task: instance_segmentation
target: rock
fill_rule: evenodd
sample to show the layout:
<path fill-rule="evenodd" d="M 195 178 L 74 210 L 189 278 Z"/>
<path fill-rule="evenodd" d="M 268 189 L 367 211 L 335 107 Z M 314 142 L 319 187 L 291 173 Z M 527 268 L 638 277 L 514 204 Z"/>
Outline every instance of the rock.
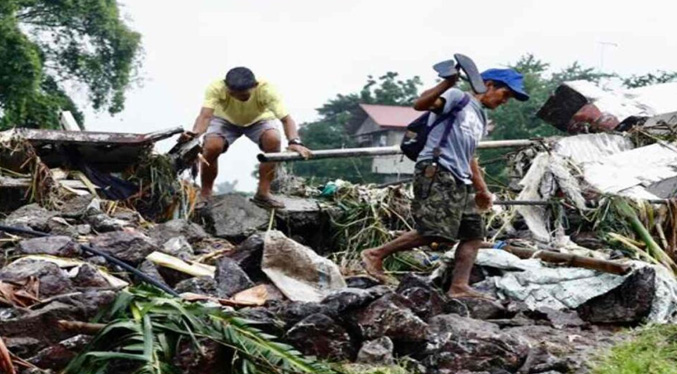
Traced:
<path fill-rule="evenodd" d="M 119 219 L 113 218 L 102 212 L 98 212 L 93 214 L 88 213 L 85 218 L 85 222 L 89 224 L 95 231 L 102 233 L 114 232 L 123 230 L 127 227 L 132 227 L 131 223 Z"/>
<path fill-rule="evenodd" d="M 266 228 L 270 218 L 268 212 L 252 203 L 248 197 L 238 194 L 226 194 L 213 197 L 211 206 L 204 213 L 202 218 L 205 222 L 205 226 L 209 228 L 215 236 L 231 240 L 239 241 L 249 236 L 258 230 Z"/>
<path fill-rule="evenodd" d="M 277 314 L 280 319 L 286 324 L 287 328 L 290 328 L 305 318 L 313 314 L 318 314 L 320 313 L 327 314 L 328 310 L 325 306 L 318 303 L 308 302 L 289 302 L 280 309 Z"/>
<path fill-rule="evenodd" d="M 287 299 L 277 287 L 272 284 L 264 284 L 268 295 L 266 303 L 268 304 L 272 304 L 286 301 Z"/>
<path fill-rule="evenodd" d="M 365 339 L 375 339 L 386 336 L 392 339 L 396 346 L 400 343 L 415 343 L 420 344 L 426 340 L 426 334 L 427 324 L 422 320 L 410 309 L 412 306 L 410 302 L 399 294 L 387 294 L 372 303 L 364 309 L 358 312 L 357 317 L 358 324 L 362 331 L 362 334 Z"/>
<path fill-rule="evenodd" d="M 76 257 L 81 253 L 76 242 L 71 237 L 65 236 L 52 236 L 48 237 L 41 237 L 23 240 L 16 247 L 21 253 L 29 255 L 34 254 L 43 254 L 61 257 Z"/>
<path fill-rule="evenodd" d="M 254 285 L 245 272 L 239 267 L 235 261 L 227 257 L 223 257 L 218 261 L 215 275 L 215 279 L 217 284 L 217 292 L 220 298 L 228 298 L 239 292 L 253 287 Z"/>
<path fill-rule="evenodd" d="M 407 274 L 401 280 L 396 292 L 401 295 L 411 303 L 413 311 L 425 321 L 432 317 L 443 313 L 446 302 L 446 298 L 439 289 L 435 287 L 431 281 L 427 278 L 413 274 Z"/>
<path fill-rule="evenodd" d="M 650 313 L 656 288 L 655 283 L 655 270 L 648 266 L 636 270 L 619 286 L 607 293 L 596 297 L 586 302 L 577 308 L 578 315 L 585 321 L 592 323 L 638 323 L 644 319 Z"/>
<path fill-rule="evenodd" d="M 148 237 L 136 231 L 115 231 L 99 235 L 93 238 L 90 242 L 92 247 L 98 250 L 114 256 L 123 261 L 135 264 L 139 264 L 151 253 L 160 249 Z"/>
<path fill-rule="evenodd" d="M 357 363 L 370 364 L 379 364 L 390 365 L 394 363 L 393 353 L 394 345 L 392 341 L 387 337 L 383 337 L 378 339 L 364 342 L 357 355 Z"/>
<path fill-rule="evenodd" d="M 502 334 L 497 325 L 452 314 L 437 316 L 431 319 L 428 331 L 428 338 L 429 346 L 425 363 L 430 369 L 434 368 L 440 372 L 452 373 L 464 370 L 479 372 L 484 371 L 493 372 L 514 372 L 521 366 L 529 351 L 529 347 L 520 340 L 509 334 Z"/>
<path fill-rule="evenodd" d="M 77 275 L 72 279 L 73 284 L 77 287 L 86 287 L 101 288 L 110 287 L 110 285 L 106 279 L 91 265 L 85 264 L 79 267 Z"/>
<path fill-rule="evenodd" d="M 224 373 L 224 368 L 229 366 L 232 355 L 226 348 L 211 340 L 202 338 L 198 338 L 198 344 L 200 349 L 196 350 L 195 345 L 192 341 L 186 340 L 182 340 L 179 344 L 173 359 L 173 363 L 178 369 L 178 373 L 187 374 L 219 374 Z"/>
<path fill-rule="evenodd" d="M 36 339 L 47 344 L 55 344 L 70 337 L 68 333 L 62 331 L 56 327 L 59 320 L 84 320 L 81 312 L 77 307 L 57 301 L 54 301 L 39 309 L 32 310 L 24 315 L 15 318 L 4 320 L 0 325 L 0 336 L 4 337 L 28 337 Z"/>
<path fill-rule="evenodd" d="M 211 277 L 205 276 L 203 277 L 196 277 L 185 280 L 180 282 L 176 284 L 174 288 L 176 292 L 181 293 L 193 293 L 210 296 L 216 297 L 218 296 L 217 287 L 217 282 Z"/>
<path fill-rule="evenodd" d="M 10 214 L 5 218 L 4 223 L 9 226 L 29 228 L 35 230 L 44 232 L 49 229 L 48 224 L 49 220 L 58 214 L 58 213 L 43 208 L 37 204 L 29 204 L 21 207 Z"/>
<path fill-rule="evenodd" d="M 18 336 L 16 337 L 3 337 L 4 342 L 9 351 L 16 355 L 20 357 L 30 357 L 45 346 L 45 343 L 35 338 Z"/>
<path fill-rule="evenodd" d="M 79 225 L 74 225 L 70 223 L 62 217 L 52 217 L 48 222 L 48 230 L 50 234 L 60 236 L 65 236 L 73 238 L 77 238 L 80 234 L 80 230 Z"/>
<path fill-rule="evenodd" d="M 265 273 L 261 269 L 261 265 L 264 246 L 264 241 L 261 235 L 257 233 L 250 236 L 232 251 L 226 253 L 225 255 L 235 261 L 253 281 L 258 281 L 266 279 Z"/>
<path fill-rule="evenodd" d="M 184 236 L 176 236 L 178 237 L 173 237 L 165 242 L 160 250 L 162 252 L 172 256 L 176 257 L 185 261 L 191 259 L 194 255 L 193 249 Z"/>
<path fill-rule="evenodd" d="M 191 244 L 193 244 L 209 237 L 209 236 L 201 226 L 195 223 L 182 219 L 175 219 L 164 223 L 156 225 L 149 230 L 148 234 L 158 245 L 162 245 L 169 239 L 182 236 Z"/>
<path fill-rule="evenodd" d="M 30 259 L 23 259 L 14 262 L 0 270 L 0 280 L 10 281 L 21 284 L 27 281 L 31 277 L 36 277 L 39 281 L 39 297 L 43 298 L 67 293 L 73 291 L 73 285 L 67 274 L 54 263 L 46 261 Z"/>
<path fill-rule="evenodd" d="M 78 219 L 82 218 L 86 214 L 88 209 L 91 205 L 94 199 L 94 195 L 83 195 L 81 196 L 76 196 L 63 202 L 63 203 L 59 208 L 59 216 L 66 218 L 73 218 Z"/>
<path fill-rule="evenodd" d="M 247 308 L 239 311 L 240 315 L 247 320 L 252 322 L 252 325 L 266 333 L 276 336 L 282 336 L 284 333 L 285 322 L 282 321 L 272 312 L 266 308 L 258 307 L 256 308 Z"/>
<path fill-rule="evenodd" d="M 44 369 L 60 370 L 66 367 L 71 360 L 91 342 L 92 336 L 78 335 L 77 336 L 67 339 L 57 344 L 42 350 L 35 356 L 27 360 L 32 364 Z"/>
<path fill-rule="evenodd" d="M 330 241 L 325 240 L 331 235 L 330 230 L 330 222 L 329 215 L 323 210 L 322 210 L 318 201 L 314 199 L 312 199 L 279 195 L 275 197 L 286 205 L 284 208 L 275 211 L 276 217 L 277 229 L 286 233 L 297 241 L 312 248 L 320 254 L 328 254 Z"/>
<path fill-rule="evenodd" d="M 143 273 L 147 275 L 151 278 L 165 286 L 170 287 L 166 282 L 163 277 L 159 272 L 157 266 L 151 262 L 146 260 L 147 261 L 143 261 L 139 267 L 139 270 Z"/>
<path fill-rule="evenodd" d="M 77 308 L 79 314 L 82 321 L 88 321 L 92 319 L 109 306 L 116 300 L 117 292 L 111 290 L 93 289 L 86 289 L 81 293 L 65 298 L 59 299 L 64 303 L 71 305 Z"/>
<path fill-rule="evenodd" d="M 561 329 L 567 327 L 582 327 L 586 325 L 586 322 L 581 319 L 576 311 L 570 310 L 556 310 L 548 307 L 539 308 L 528 315 L 532 316 L 535 314 L 541 314 L 542 318 L 548 320 L 554 328 Z"/>
<path fill-rule="evenodd" d="M 344 313 L 351 313 L 358 309 L 359 309 L 390 292 L 390 289 L 385 286 L 381 286 L 365 290 L 364 289 L 348 288 L 333 292 L 324 299 L 321 303 L 331 315 L 340 315 Z"/>
<path fill-rule="evenodd" d="M 348 288 L 357 288 L 366 289 L 380 285 L 380 282 L 370 277 L 366 276 L 354 276 L 350 277 L 346 277 L 345 280 Z"/>
<path fill-rule="evenodd" d="M 468 311 L 469 317 L 482 320 L 493 319 L 500 319 L 509 317 L 509 314 L 504 306 L 497 301 L 475 298 L 454 298 L 458 302 L 464 304 Z"/>
<path fill-rule="evenodd" d="M 312 314 L 295 325 L 286 333 L 286 339 L 300 351 L 306 355 L 316 356 L 321 359 L 335 361 L 350 360 L 354 359 L 355 350 L 350 337 L 346 330 L 330 317 L 323 314 Z"/>

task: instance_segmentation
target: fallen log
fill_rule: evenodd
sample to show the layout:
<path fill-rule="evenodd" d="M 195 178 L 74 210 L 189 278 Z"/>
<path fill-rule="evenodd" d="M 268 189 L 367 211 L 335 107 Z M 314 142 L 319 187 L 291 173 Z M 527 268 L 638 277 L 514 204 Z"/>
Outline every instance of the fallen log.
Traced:
<path fill-rule="evenodd" d="M 400 155 L 402 152 L 399 146 L 391 146 L 387 147 L 349 148 L 340 149 L 318 150 L 312 150 L 312 156 L 311 160 L 337 158 L 382 156 Z M 478 148 L 481 149 L 505 148 L 518 147 L 524 147 L 541 143 L 537 140 L 520 139 L 516 140 L 480 141 Z M 305 159 L 299 154 L 295 152 L 280 152 L 278 153 L 260 153 L 257 157 L 260 162 L 275 162 L 304 161 Z"/>
<path fill-rule="evenodd" d="M 544 250 L 536 250 L 505 245 L 502 249 L 522 259 L 537 258 L 545 262 L 574 267 L 584 268 L 618 275 L 626 275 L 631 269 L 630 265 L 617 262 L 586 257 L 570 254 Z"/>

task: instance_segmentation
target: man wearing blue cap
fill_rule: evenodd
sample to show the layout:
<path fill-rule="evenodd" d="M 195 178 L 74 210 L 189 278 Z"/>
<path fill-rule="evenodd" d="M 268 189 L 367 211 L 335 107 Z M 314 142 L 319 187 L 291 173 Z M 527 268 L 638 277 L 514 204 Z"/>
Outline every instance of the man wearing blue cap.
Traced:
<path fill-rule="evenodd" d="M 449 129 L 445 131 L 447 125 L 444 121 L 430 130 L 425 146 L 417 158 L 413 182 L 414 198 L 411 207 L 417 228 L 379 247 L 363 251 L 362 260 L 367 272 L 383 281 L 388 279 L 383 270 L 382 261 L 391 254 L 436 242 L 459 242 L 456 252 L 452 283 L 448 293 L 451 297 L 485 297 L 468 286 L 470 273 L 478 251 L 483 242 L 485 225 L 479 211 L 489 209 L 492 205 L 492 196 L 485 183 L 477 160 L 474 155 L 477 146 L 487 129 L 487 115 L 484 109 L 495 109 L 512 98 L 522 101 L 529 100 L 523 86 L 523 75 L 511 69 L 491 69 L 480 74 L 487 88 L 486 93 L 471 95 L 453 87 L 459 75 L 451 74 L 433 88 L 426 91 L 415 102 L 414 109 L 421 111 L 431 111 L 428 121 L 428 127 L 439 117 L 453 110 L 457 112 Z"/>

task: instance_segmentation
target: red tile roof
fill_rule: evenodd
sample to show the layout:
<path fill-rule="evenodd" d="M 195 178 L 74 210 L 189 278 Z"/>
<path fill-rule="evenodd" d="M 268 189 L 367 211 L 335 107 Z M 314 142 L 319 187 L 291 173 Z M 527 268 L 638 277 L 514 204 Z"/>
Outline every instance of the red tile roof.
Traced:
<path fill-rule="evenodd" d="M 381 127 L 387 127 L 404 128 L 415 119 L 422 115 L 424 113 L 415 110 L 411 107 L 384 105 L 380 105 L 360 104 L 360 106 L 367 114 L 371 118 Z"/>

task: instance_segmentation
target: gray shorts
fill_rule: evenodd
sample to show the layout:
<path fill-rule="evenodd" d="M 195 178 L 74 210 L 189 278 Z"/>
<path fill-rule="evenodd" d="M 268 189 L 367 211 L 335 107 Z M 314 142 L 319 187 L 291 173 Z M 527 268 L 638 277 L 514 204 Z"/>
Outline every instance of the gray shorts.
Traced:
<path fill-rule="evenodd" d="M 234 125 L 222 118 L 218 117 L 213 117 L 205 134 L 205 138 L 211 136 L 220 136 L 226 141 L 226 145 L 231 145 L 240 137 L 244 135 L 260 147 L 260 138 L 265 131 L 272 129 L 276 131 L 279 131 L 274 120 L 263 120 L 247 127 Z"/>

